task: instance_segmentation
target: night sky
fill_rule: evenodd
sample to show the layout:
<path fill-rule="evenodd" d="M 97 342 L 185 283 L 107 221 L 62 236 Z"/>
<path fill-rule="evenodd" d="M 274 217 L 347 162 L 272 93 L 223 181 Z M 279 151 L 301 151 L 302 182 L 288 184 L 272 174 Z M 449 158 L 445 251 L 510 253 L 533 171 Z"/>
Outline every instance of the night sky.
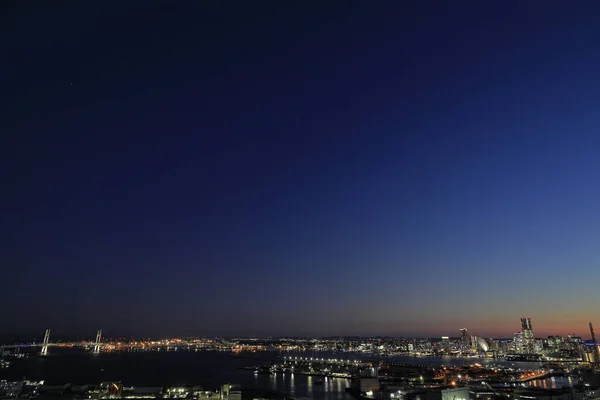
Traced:
<path fill-rule="evenodd" d="M 144 1 L 2 2 L 0 13 L 0 152 L 0 264 L 3 268 L 0 295 L 0 333 L 42 333 L 47 326 L 57 333 L 93 336 L 101 327 L 107 336 L 130 335 L 457 335 L 460 327 L 482 335 L 509 336 L 520 329 L 519 317 L 531 316 L 536 335 L 576 333 L 588 337 L 587 321 L 600 322 L 600 29 L 600 2 L 536 1 L 379 1 Z"/>

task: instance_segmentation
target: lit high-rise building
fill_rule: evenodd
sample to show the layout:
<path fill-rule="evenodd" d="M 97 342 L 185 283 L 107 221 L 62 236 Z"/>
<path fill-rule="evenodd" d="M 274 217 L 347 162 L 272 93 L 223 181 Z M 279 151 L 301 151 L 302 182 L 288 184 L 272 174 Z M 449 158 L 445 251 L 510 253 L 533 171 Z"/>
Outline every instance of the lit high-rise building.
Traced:
<path fill-rule="evenodd" d="M 477 351 L 477 345 L 478 347 L 477 340 L 477 335 L 472 335 L 470 338 L 470 350 L 473 351 Z"/>
<path fill-rule="evenodd" d="M 532 326 L 531 322 L 531 318 L 527 318 L 523 317 L 521 320 L 522 332 L 521 330 L 523 343 L 522 349 L 522 353 L 531 354 L 535 354 L 535 338 L 533 334 Z"/>
<path fill-rule="evenodd" d="M 516 354 L 524 353 L 524 342 L 523 333 L 521 332 L 516 332 L 513 337 L 512 343 L 511 344 L 509 350 L 512 353 L 518 353 Z"/>
<path fill-rule="evenodd" d="M 528 330 L 532 330 L 531 319 L 532 318 L 527 318 L 523 317 L 522 319 L 521 317 L 521 323 L 522 329 L 523 331 Z"/>
<path fill-rule="evenodd" d="M 461 346 L 460 350 L 464 353 L 469 352 L 470 348 L 470 340 L 468 334 L 468 332 L 466 328 L 462 328 L 461 330 L 460 328 L 460 346 Z"/>

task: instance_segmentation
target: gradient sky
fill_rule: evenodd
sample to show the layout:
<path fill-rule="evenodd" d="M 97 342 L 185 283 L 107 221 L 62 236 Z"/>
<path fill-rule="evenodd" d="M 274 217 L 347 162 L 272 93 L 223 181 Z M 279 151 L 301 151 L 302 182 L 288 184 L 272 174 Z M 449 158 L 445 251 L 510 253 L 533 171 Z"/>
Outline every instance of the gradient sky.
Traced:
<path fill-rule="evenodd" d="M 3 1 L 0 19 L 1 178 L 0 219 L 2 282 L 0 293 L 0 333 L 52 331 L 92 336 L 101 327 L 107 335 L 194 335 L 317 334 L 456 335 L 462 326 L 482 335 L 509 336 L 520 328 L 519 317 L 530 316 L 537 335 L 576 333 L 588 337 L 587 321 L 600 323 L 598 282 L 600 271 L 600 3 L 539 1 L 436 2 L 432 1 L 230 2 L 211 1 L 67 2 L 59 8 Z"/>

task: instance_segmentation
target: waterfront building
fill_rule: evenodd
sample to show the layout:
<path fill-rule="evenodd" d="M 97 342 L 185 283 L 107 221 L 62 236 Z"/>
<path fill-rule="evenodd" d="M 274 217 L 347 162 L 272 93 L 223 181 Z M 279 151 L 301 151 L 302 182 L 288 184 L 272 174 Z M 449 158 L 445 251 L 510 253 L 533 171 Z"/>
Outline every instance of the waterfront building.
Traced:
<path fill-rule="evenodd" d="M 443 336 L 442 338 L 441 347 L 443 352 L 446 353 L 450 353 L 450 338 L 447 336 Z"/>
<path fill-rule="evenodd" d="M 522 332 L 518 332 L 513 335 L 513 340 L 509 348 L 509 352 L 519 354 L 524 353 L 524 341 L 523 334 Z"/>
<path fill-rule="evenodd" d="M 543 345 L 543 340 L 539 339 L 534 339 L 534 351 L 532 351 L 536 354 L 538 354 L 542 353 Z"/>
<path fill-rule="evenodd" d="M 460 328 L 460 349 L 462 353 L 468 353 L 470 349 L 470 343 L 467 329 L 466 328 L 462 328 L 461 330 Z"/>
<path fill-rule="evenodd" d="M 471 350 L 477 353 L 482 352 L 486 352 L 489 350 L 489 346 L 487 342 L 481 337 L 477 335 L 473 335 L 472 337 L 471 335 Z"/>
<path fill-rule="evenodd" d="M 509 353 L 510 349 L 509 351 L 512 341 L 510 340 L 504 339 L 500 339 L 498 340 L 494 340 L 489 343 L 493 343 L 489 347 L 494 350 L 497 354 L 505 354 Z"/>
<path fill-rule="evenodd" d="M 532 328 L 531 318 L 525 317 L 521 317 L 521 323 L 522 331 L 521 329 L 522 337 L 522 349 L 521 353 L 528 354 L 535 354 L 535 339 Z"/>

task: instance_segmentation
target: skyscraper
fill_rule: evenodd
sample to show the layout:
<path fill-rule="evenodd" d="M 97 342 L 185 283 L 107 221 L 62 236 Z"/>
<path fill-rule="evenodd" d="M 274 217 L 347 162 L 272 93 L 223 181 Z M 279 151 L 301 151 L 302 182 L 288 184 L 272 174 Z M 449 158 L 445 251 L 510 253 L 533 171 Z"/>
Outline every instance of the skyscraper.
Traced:
<path fill-rule="evenodd" d="M 535 353 L 535 338 L 533 334 L 532 327 L 531 318 L 525 318 L 524 316 L 521 320 L 523 344 L 522 352 L 527 354 L 531 354 Z"/>
<path fill-rule="evenodd" d="M 468 332 L 466 328 L 462 328 L 461 330 L 460 328 L 460 343 L 461 349 L 460 349 L 462 353 L 468 353 L 470 350 L 470 340 L 468 334 Z"/>

